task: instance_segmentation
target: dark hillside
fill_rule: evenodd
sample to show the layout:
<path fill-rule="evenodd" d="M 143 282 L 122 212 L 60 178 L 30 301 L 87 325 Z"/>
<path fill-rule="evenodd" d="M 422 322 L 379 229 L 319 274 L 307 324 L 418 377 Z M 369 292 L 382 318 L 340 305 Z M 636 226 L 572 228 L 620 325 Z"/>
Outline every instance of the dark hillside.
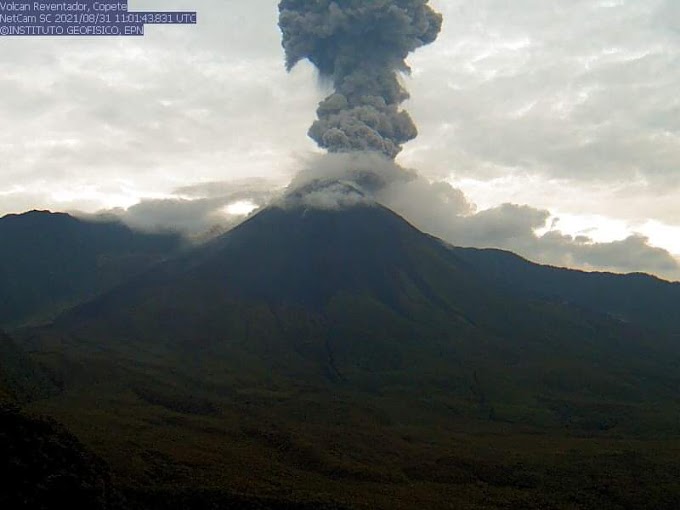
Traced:
<path fill-rule="evenodd" d="M 30 320 L 46 320 L 66 309 L 110 288 L 176 252 L 181 244 L 177 235 L 138 233 L 115 221 L 102 222 L 86 221 L 64 214 L 55 214 L 39 210 L 19 215 L 8 215 L 0 219 L 0 326 L 15 326 Z"/>

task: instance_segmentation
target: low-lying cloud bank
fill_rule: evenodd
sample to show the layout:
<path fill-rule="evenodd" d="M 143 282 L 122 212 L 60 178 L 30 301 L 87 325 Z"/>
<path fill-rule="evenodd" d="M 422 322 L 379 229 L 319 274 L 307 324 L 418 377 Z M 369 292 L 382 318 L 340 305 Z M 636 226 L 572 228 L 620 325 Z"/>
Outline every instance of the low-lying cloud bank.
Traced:
<path fill-rule="evenodd" d="M 237 225 L 250 213 L 269 203 L 278 194 L 276 185 L 264 179 L 248 179 L 230 182 L 212 182 L 178 188 L 173 193 L 171 198 L 155 199 L 146 199 L 126 209 L 117 208 L 99 212 L 99 216 L 115 216 L 131 227 L 142 231 L 175 231 L 190 237 L 202 237 L 223 232 Z"/>
<path fill-rule="evenodd" d="M 412 171 L 402 169 L 392 162 L 373 155 L 331 155 L 315 158 L 307 163 L 307 169 L 298 176 L 297 182 L 317 178 L 353 180 L 364 187 L 378 201 L 401 215 L 418 228 L 458 246 L 508 249 L 534 261 L 553 265 L 592 270 L 604 270 L 618 272 L 647 272 L 671 279 L 680 279 L 680 262 L 666 250 L 651 246 L 646 237 L 634 234 L 626 239 L 612 242 L 599 243 L 586 236 L 563 235 L 559 230 L 559 220 L 548 222 L 551 217 L 550 212 L 523 205 L 505 204 L 479 212 L 462 192 L 444 181 L 432 182 Z"/>
<path fill-rule="evenodd" d="M 508 249 L 536 262 L 573 268 L 619 272 L 647 272 L 672 280 L 680 280 L 680 262 L 666 250 L 650 245 L 646 237 L 635 233 L 626 239 L 609 242 L 596 242 L 588 236 L 570 236 L 559 232 L 559 220 L 552 219 L 549 211 L 516 204 L 504 204 L 494 208 L 480 211 L 462 193 L 447 182 L 429 180 L 410 170 L 401 168 L 392 161 L 377 154 L 333 154 L 313 156 L 302 162 L 303 170 L 293 180 L 286 191 L 265 180 L 249 180 L 221 183 L 209 183 L 175 190 L 176 199 L 146 200 L 126 210 L 109 210 L 134 228 L 176 230 L 195 237 L 209 232 L 222 232 L 236 225 L 247 217 L 247 209 L 229 208 L 235 204 L 250 204 L 253 210 L 293 198 L 308 207 L 327 208 L 348 207 L 358 202 L 377 201 L 401 215 L 418 228 L 458 246 Z"/>

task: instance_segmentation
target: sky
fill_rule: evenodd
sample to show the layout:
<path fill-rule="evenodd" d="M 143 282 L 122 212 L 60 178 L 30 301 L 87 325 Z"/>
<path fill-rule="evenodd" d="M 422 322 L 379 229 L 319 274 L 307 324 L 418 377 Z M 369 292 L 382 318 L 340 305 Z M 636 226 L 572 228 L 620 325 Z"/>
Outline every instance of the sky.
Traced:
<path fill-rule="evenodd" d="M 420 228 L 457 245 L 510 249 L 534 261 L 589 270 L 644 271 L 680 281 L 680 42 L 680 3 L 675 0 L 431 0 L 430 4 L 445 16 L 440 39 L 409 57 L 412 74 L 402 79 L 412 98 L 404 104 L 419 128 L 419 137 L 406 145 L 396 162 L 416 175 L 410 182 L 385 193 L 384 202 Z M 0 115 L 6 128 L 0 134 L 0 215 L 35 209 L 114 213 L 136 227 L 151 228 L 170 226 L 194 233 L 211 226 L 233 224 L 254 206 L 265 204 L 303 168 L 315 165 L 321 152 L 306 135 L 318 103 L 331 92 L 307 62 L 285 72 L 275 0 L 132 0 L 129 9 L 197 10 L 198 26 L 148 26 L 143 39 L 0 38 Z"/>

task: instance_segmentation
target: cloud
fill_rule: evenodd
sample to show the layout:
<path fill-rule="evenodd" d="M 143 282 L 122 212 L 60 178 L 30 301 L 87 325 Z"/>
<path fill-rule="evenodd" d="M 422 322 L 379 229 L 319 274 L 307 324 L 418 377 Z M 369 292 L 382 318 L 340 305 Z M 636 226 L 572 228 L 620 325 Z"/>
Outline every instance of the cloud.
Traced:
<path fill-rule="evenodd" d="M 536 260 L 602 267 L 605 250 L 622 270 L 672 267 L 663 253 L 652 255 L 641 237 L 613 246 L 550 237 L 534 240 L 533 227 L 545 212 L 604 216 L 636 226 L 652 220 L 673 228 L 680 225 L 680 171 L 680 105 L 677 92 L 680 81 L 680 31 L 677 1 L 503 0 L 430 0 L 433 7 L 445 15 L 440 39 L 408 58 L 414 74 L 405 80 L 412 97 L 405 106 L 419 127 L 420 137 L 406 145 L 398 161 L 426 176 L 421 180 L 412 178 L 383 189 L 384 199 L 415 223 L 457 243 L 485 243 L 513 249 Z M 200 23 L 194 27 L 149 27 L 144 39 L 68 39 L 56 41 L 5 39 L 0 67 L 0 115 L 10 128 L 0 133 L 0 214 L 38 208 L 94 211 L 143 203 L 127 215 L 141 224 L 179 224 L 178 210 L 187 213 L 186 230 L 216 221 L 229 193 L 229 182 L 259 176 L 285 186 L 301 167 L 299 155 L 318 150 L 306 135 L 311 113 L 331 90 L 315 81 L 312 66 L 304 63 L 286 75 L 275 0 L 135 0 L 134 9 L 196 9 Z M 227 183 L 210 193 L 189 190 L 203 182 Z M 484 201 L 484 184 L 499 183 L 492 200 Z M 462 183 L 472 179 L 480 184 L 474 197 Z M 491 212 L 474 214 L 472 201 Z M 502 203 L 528 204 L 529 212 Z"/>
<path fill-rule="evenodd" d="M 391 196 L 384 196 L 384 203 L 402 215 L 420 229 L 443 239 L 454 245 L 484 248 L 498 248 L 512 251 L 536 262 L 563 267 L 620 272 L 647 272 L 674 280 L 680 280 L 680 262 L 666 250 L 650 245 L 647 237 L 636 233 L 623 240 L 610 242 L 597 242 L 585 235 L 576 236 L 566 235 L 558 231 L 559 221 L 548 222 L 551 216 L 549 211 L 513 204 L 505 204 L 475 213 L 465 214 L 460 202 L 447 203 L 446 197 L 434 192 L 440 185 L 451 186 L 444 183 L 429 183 L 430 193 L 423 194 L 418 201 L 409 201 L 409 186 L 394 189 Z M 423 189 L 428 189 L 427 184 L 418 184 Z"/>
<path fill-rule="evenodd" d="M 134 8 L 197 9 L 200 21 L 196 27 L 149 27 L 145 38 L 122 40 L 65 40 L 49 47 L 40 41 L 6 40 L 0 84 L 0 114 L 13 128 L 0 134 L 0 192 L 17 183 L 29 186 L 47 180 L 53 188 L 78 183 L 94 185 L 133 181 L 136 195 L 167 192 L 194 179 L 219 180 L 276 174 L 291 177 L 295 172 L 293 154 L 315 149 L 306 135 L 310 114 L 328 91 L 315 88 L 311 65 L 303 65 L 290 76 L 285 74 L 275 0 L 234 1 L 200 0 L 194 2 L 137 0 Z M 407 82 L 412 96 L 408 106 L 421 132 L 420 139 L 407 145 L 401 163 L 434 176 L 447 177 L 452 173 L 480 178 L 530 173 L 548 178 L 563 178 L 588 187 L 592 181 L 627 181 L 641 178 L 653 185 L 644 192 L 651 202 L 656 189 L 678 186 L 678 160 L 680 52 L 675 1 L 598 2 L 557 0 L 553 2 L 484 0 L 472 4 L 455 0 L 432 1 L 434 7 L 444 13 L 444 29 L 437 43 L 423 48 L 408 60 L 415 73 Z"/>
<path fill-rule="evenodd" d="M 103 212 L 100 214 L 114 214 L 130 226 L 134 228 L 146 231 L 164 231 L 168 230 L 191 234 L 199 234 L 215 226 L 228 227 L 236 222 L 236 218 L 231 218 L 221 210 L 229 202 L 218 199 L 197 199 L 193 200 L 177 199 L 160 199 L 158 200 L 145 200 L 125 210 L 117 209 Z"/>
<path fill-rule="evenodd" d="M 278 186 L 276 182 L 261 178 L 252 178 L 239 180 L 207 182 L 180 187 L 174 190 L 174 194 L 185 196 L 193 199 L 202 198 L 221 198 L 233 201 L 244 199 L 256 200 L 259 203 L 265 203 L 274 196 L 276 196 Z"/>
<path fill-rule="evenodd" d="M 305 168 L 290 187 L 298 202 L 309 207 L 332 208 L 350 206 L 369 198 L 385 205 L 401 215 L 415 226 L 454 245 L 511 250 L 536 262 L 565 267 L 622 272 L 645 271 L 672 279 L 680 279 L 680 263 L 666 250 L 651 246 L 645 236 L 634 234 L 623 240 L 610 242 L 596 242 L 586 235 L 570 236 L 559 232 L 559 217 L 550 221 L 551 213 L 547 210 L 508 203 L 479 212 L 462 192 L 446 182 L 429 180 L 413 171 L 404 169 L 387 159 L 375 154 L 351 154 L 334 154 L 309 158 L 303 164 Z"/>
<path fill-rule="evenodd" d="M 29 189 L 45 186 L 48 192 L 35 206 L 59 205 L 58 191 L 84 187 L 106 194 L 107 188 L 124 188 L 131 199 L 170 194 L 175 188 L 203 181 L 236 180 L 249 177 L 290 178 L 287 168 L 295 151 L 305 151 L 314 145 L 305 136 L 308 112 L 314 110 L 318 99 L 312 72 L 305 65 L 288 77 L 282 63 L 276 6 L 268 0 L 245 2 L 200 0 L 190 5 L 180 2 L 137 2 L 134 8 L 191 8 L 199 11 L 200 22 L 198 26 L 148 27 L 144 38 L 62 40 L 47 46 L 43 41 L 3 40 L 4 52 L 0 82 L 0 116 L 13 128 L 0 134 L 0 194 L 18 185 Z M 80 209 L 94 210 L 96 206 L 84 196 Z M 0 201 L 0 212 L 17 212 L 4 203 Z M 276 89 L 275 83 L 286 83 L 286 88 Z M 129 206 L 129 198 L 118 203 L 122 206 Z M 293 127 L 282 130 L 282 122 Z M 100 202 L 98 208 L 111 206 Z"/>
<path fill-rule="evenodd" d="M 325 2 L 300 2 L 296 0 L 281 0 L 279 4 L 280 15 L 279 20 L 286 57 L 286 68 L 293 69 L 301 60 L 308 60 L 317 68 L 323 78 L 333 83 L 335 92 L 324 100 L 317 110 L 318 118 L 309 131 L 309 136 L 329 152 L 376 151 L 394 159 L 402 149 L 402 144 L 416 137 L 417 129 L 408 113 L 400 109 L 400 105 L 409 97 L 398 77 L 398 73 L 410 70 L 405 62 L 408 54 L 425 45 L 435 41 L 441 29 L 442 17 L 428 5 L 428 0 L 402 0 L 398 2 L 331 3 Z"/>
<path fill-rule="evenodd" d="M 486 0 L 465 5 L 458 1 L 442 3 L 446 24 L 440 43 L 413 57 L 421 71 L 412 84 L 413 113 L 424 134 L 434 134 L 428 145 L 458 172 L 479 175 L 479 167 L 496 176 L 514 170 L 580 181 L 633 179 L 639 176 L 662 185 L 679 185 L 677 168 L 680 127 L 675 94 L 680 76 L 680 45 L 677 38 L 656 27 L 659 19 L 667 18 L 670 3 L 654 1 L 602 2 L 556 0 L 552 2 Z M 426 151 L 417 151 L 417 166 L 429 157 Z"/>
<path fill-rule="evenodd" d="M 462 218 L 448 230 L 448 240 L 453 243 L 479 247 L 501 248 L 513 251 L 534 261 L 564 267 L 574 267 L 589 270 L 604 270 L 618 272 L 633 272 L 644 271 L 674 279 L 680 279 L 680 264 L 668 251 L 650 245 L 646 237 L 635 233 L 623 240 L 608 242 L 597 242 L 585 235 L 573 236 L 564 234 L 555 228 L 559 226 L 559 221 L 546 223 L 550 216 L 548 211 L 510 204 L 505 204 L 499 207 L 484 211 L 478 214 Z M 545 227 L 550 229 L 546 232 L 538 234 Z"/>
<path fill-rule="evenodd" d="M 252 209 L 256 210 L 270 202 L 282 192 L 273 183 L 263 179 L 247 179 L 239 181 L 205 183 L 177 188 L 170 197 L 159 199 L 146 199 L 126 209 L 120 208 L 99 211 L 97 215 L 114 215 L 133 228 L 148 231 L 175 231 L 191 236 L 203 236 L 208 232 L 221 233 L 243 221 L 247 216 L 238 211 L 232 214 L 230 205 L 246 202 L 252 205 Z"/>
<path fill-rule="evenodd" d="M 196 239 L 225 232 L 242 222 L 248 215 L 229 213 L 229 205 L 241 202 L 251 203 L 254 207 L 302 205 L 309 208 L 336 209 L 378 202 L 392 209 L 418 228 L 457 246 L 507 249 L 536 262 L 564 267 L 621 272 L 647 272 L 671 279 L 680 280 L 680 264 L 668 251 L 650 245 L 647 237 L 637 233 L 613 242 L 597 242 L 587 235 L 570 236 L 559 231 L 560 221 L 547 210 L 509 203 L 479 211 L 463 193 L 447 182 L 428 179 L 414 171 L 402 168 L 389 159 L 376 153 L 311 155 L 297 162 L 303 169 L 285 190 L 264 179 L 205 183 L 177 188 L 169 198 L 142 201 L 126 209 L 119 208 L 103 211 L 105 215 L 114 215 L 134 228 L 155 231 L 174 230 Z"/>
<path fill-rule="evenodd" d="M 595 243 L 576 240 L 576 246 L 580 245 L 582 249 L 575 251 L 580 255 L 582 265 L 598 268 L 612 268 L 616 270 L 635 272 L 644 268 L 648 271 L 655 273 L 678 277 L 680 267 L 677 260 L 670 255 L 667 251 L 659 248 L 651 247 L 648 243 L 648 238 L 637 234 L 628 237 L 624 240 L 607 243 Z M 574 242 L 572 238 L 565 236 L 568 242 Z"/>

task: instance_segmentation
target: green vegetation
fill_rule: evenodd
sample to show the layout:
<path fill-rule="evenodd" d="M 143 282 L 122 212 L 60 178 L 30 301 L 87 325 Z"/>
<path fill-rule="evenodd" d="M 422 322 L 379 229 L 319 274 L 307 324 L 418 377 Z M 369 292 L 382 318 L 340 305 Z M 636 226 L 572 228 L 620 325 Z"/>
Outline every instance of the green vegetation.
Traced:
<path fill-rule="evenodd" d="M 13 340 L 0 329 L 0 404 L 10 402 L 26 402 L 56 394 L 58 390 L 43 369 L 18 347 Z"/>
<path fill-rule="evenodd" d="M 60 316 L 51 325 L 15 331 L 21 345 L 62 392 L 30 402 L 28 410 L 57 419 L 110 466 L 113 486 L 126 497 L 116 503 L 134 509 L 176 508 L 481 509 L 675 509 L 680 507 L 680 351 L 672 319 L 657 311 L 664 326 L 652 328 L 615 298 L 629 280 L 634 290 L 638 276 L 622 277 L 608 296 L 592 303 L 560 296 L 564 286 L 556 282 L 551 297 L 537 288 L 541 276 L 523 286 L 499 278 L 508 271 L 492 271 L 489 265 L 419 232 L 393 213 L 380 207 L 357 207 L 341 211 L 267 210 L 207 245 L 168 261 Z"/>
<path fill-rule="evenodd" d="M 84 449 L 77 439 L 52 420 L 29 416 L 12 407 L 0 406 L 0 474 L 3 480 L 3 489 L 0 493 L 0 507 L 10 509 L 29 509 L 86 508 L 95 510 L 119 507 L 119 499 L 111 485 L 110 477 L 106 465 Z"/>
<path fill-rule="evenodd" d="M 483 250 L 467 248 L 452 248 L 455 254 L 471 265 L 478 274 L 483 275 L 491 285 L 500 286 L 541 299 L 564 301 L 586 308 L 599 311 L 621 321 L 643 325 L 654 330 L 680 334 L 680 315 L 676 312 L 680 299 L 680 283 L 667 282 L 650 275 L 638 273 L 624 276 L 610 273 L 586 272 L 533 264 L 512 253 L 498 250 Z"/>
<path fill-rule="evenodd" d="M 117 221 L 84 221 L 68 215 L 37 211 L 19 215 L 8 215 L 0 219 L 0 327 L 10 327 L 33 321 L 47 321 L 69 307 L 82 302 L 126 280 L 176 252 L 180 247 L 180 237 L 170 234 L 146 234 L 135 232 Z"/>

